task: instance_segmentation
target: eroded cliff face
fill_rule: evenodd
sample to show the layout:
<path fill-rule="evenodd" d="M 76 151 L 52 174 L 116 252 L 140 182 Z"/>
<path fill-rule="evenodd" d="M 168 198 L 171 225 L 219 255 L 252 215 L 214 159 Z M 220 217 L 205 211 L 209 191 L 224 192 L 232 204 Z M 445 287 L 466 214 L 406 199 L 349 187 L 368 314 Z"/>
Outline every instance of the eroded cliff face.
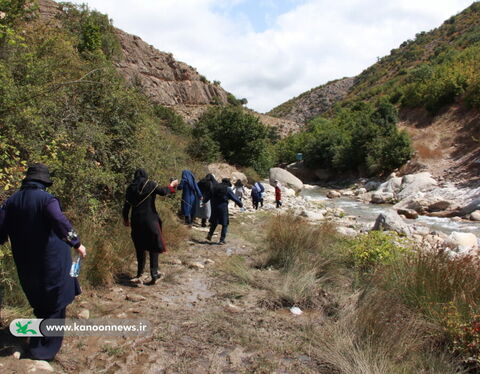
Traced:
<path fill-rule="evenodd" d="M 129 34 L 119 29 L 115 29 L 123 54 L 115 64 L 126 80 L 139 85 L 154 102 L 168 106 L 182 105 L 187 106 L 201 106 L 208 105 L 214 102 L 223 104 L 227 102 L 227 93 L 223 88 L 208 81 L 198 73 L 196 69 L 189 65 L 175 60 L 171 54 L 162 52 L 145 42 L 137 36 Z M 40 17 L 48 22 L 55 22 L 56 15 L 61 12 L 60 5 L 50 0 L 39 0 Z"/>
<path fill-rule="evenodd" d="M 182 62 L 175 60 L 171 54 L 160 51 L 148 44 L 138 37 L 116 29 L 116 34 L 122 47 L 123 57 L 115 64 L 127 80 L 141 86 L 144 91 L 153 101 L 163 105 L 171 106 L 182 105 L 207 105 L 215 101 L 219 103 L 227 103 L 227 92 L 217 85 L 211 84 L 192 67 Z"/>

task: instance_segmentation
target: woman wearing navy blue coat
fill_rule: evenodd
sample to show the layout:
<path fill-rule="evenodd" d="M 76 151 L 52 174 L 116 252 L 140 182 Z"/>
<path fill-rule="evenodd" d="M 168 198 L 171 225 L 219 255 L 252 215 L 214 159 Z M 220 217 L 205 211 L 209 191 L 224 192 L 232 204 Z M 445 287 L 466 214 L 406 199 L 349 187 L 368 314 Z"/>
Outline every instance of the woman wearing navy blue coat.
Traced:
<path fill-rule="evenodd" d="M 212 210 L 210 220 L 210 229 L 206 240 L 211 240 L 214 232 L 218 224 L 222 225 L 221 234 L 219 244 L 225 244 L 226 235 L 229 223 L 228 202 L 230 200 L 234 201 L 239 207 L 243 207 L 242 202 L 235 196 L 230 188 L 232 185 L 228 178 L 224 178 L 221 183 L 215 185 L 212 193 L 211 200 L 207 198 L 205 202 L 211 201 Z"/>
<path fill-rule="evenodd" d="M 73 278 L 69 274 L 72 262 L 70 248 L 73 247 L 83 258 L 87 253 L 67 218 L 63 215 L 58 200 L 45 190 L 52 185 L 48 168 L 42 164 L 35 164 L 28 168 L 20 190 L 13 194 L 0 209 L 0 245 L 10 239 L 11 247 L 21 286 L 37 318 L 49 318 L 64 319 L 67 307 L 81 291 L 77 278 Z M 43 337 L 41 338 L 30 338 L 29 347 L 30 356 L 35 359 L 50 360 L 54 358 L 61 346 L 64 337 Z"/>
<path fill-rule="evenodd" d="M 185 224 L 191 225 L 195 216 L 197 203 L 199 199 L 203 199 L 202 194 L 195 180 L 193 173 L 189 170 L 182 170 L 182 177 L 180 183 L 177 188 L 180 190 L 183 190 L 181 206 L 181 210 L 182 214 L 185 218 Z"/>

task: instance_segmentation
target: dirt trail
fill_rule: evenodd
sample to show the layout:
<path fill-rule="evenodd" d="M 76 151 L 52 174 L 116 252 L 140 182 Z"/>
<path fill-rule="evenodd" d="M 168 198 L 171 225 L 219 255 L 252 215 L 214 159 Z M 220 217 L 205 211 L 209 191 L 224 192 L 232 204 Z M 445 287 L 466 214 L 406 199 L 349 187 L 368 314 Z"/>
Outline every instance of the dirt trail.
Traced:
<path fill-rule="evenodd" d="M 154 331 L 150 337 L 66 337 L 61 351 L 52 365 L 57 373 L 123 373 L 127 374 L 220 373 L 332 373 L 329 369 L 303 353 L 306 343 L 302 337 L 312 323 L 321 323 L 323 316 L 315 313 L 293 316 L 287 309 L 274 310 L 263 307 L 261 301 L 264 296 L 260 290 L 256 290 L 228 278 L 221 269 L 232 255 L 239 254 L 246 258 L 254 251 L 259 217 L 245 216 L 242 222 L 238 219 L 231 227 L 226 246 L 205 242 L 206 230 L 198 227 L 192 229 L 192 237 L 186 250 L 170 253 L 161 257 L 161 271 L 167 275 L 154 286 L 134 285 L 125 278 L 107 290 L 84 292 L 68 310 L 68 314 L 73 317 L 84 308 L 90 310 L 90 318 L 142 318 L 151 321 Z M 0 373 L 27 373 L 28 360 L 17 360 L 12 357 L 0 358 Z M 204 265 L 203 269 L 195 268 L 194 263 Z"/>

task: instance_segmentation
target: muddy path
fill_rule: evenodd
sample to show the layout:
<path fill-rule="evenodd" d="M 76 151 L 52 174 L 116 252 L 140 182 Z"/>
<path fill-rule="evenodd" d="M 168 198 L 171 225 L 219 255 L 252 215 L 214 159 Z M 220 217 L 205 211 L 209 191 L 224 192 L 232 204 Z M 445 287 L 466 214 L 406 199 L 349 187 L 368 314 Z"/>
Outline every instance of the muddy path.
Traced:
<path fill-rule="evenodd" d="M 149 320 L 154 328 L 152 334 L 147 337 L 67 337 L 59 354 L 51 366 L 57 373 L 101 373 L 150 374 L 196 373 L 332 373 L 329 368 L 309 354 L 309 330 L 312 325 L 321 324 L 325 316 L 321 313 L 306 313 L 296 317 L 286 308 L 271 308 L 264 301 L 267 296 L 264 291 L 253 288 L 226 275 L 225 267 L 233 257 L 248 259 L 257 249 L 261 242 L 259 225 L 264 220 L 262 216 L 245 215 L 231 223 L 227 245 L 221 245 L 205 242 L 206 229 L 195 227 L 191 230 L 191 238 L 186 249 L 161 256 L 160 269 L 166 276 L 154 286 L 132 284 L 126 277 L 107 289 L 84 292 L 67 311 L 70 317 L 75 317 L 84 310 L 88 310 L 90 318 L 141 318 Z M 45 373 L 41 368 L 33 372 L 30 360 L 18 360 L 11 356 L 0 357 L 0 373 Z M 268 270 L 258 270 L 253 276 L 268 276 Z"/>

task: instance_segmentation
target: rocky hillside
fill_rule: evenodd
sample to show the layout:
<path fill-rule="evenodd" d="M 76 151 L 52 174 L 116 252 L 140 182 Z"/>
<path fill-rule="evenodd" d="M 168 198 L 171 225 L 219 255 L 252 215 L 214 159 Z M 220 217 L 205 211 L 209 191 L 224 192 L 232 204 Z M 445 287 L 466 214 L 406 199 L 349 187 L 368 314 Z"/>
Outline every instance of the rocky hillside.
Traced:
<path fill-rule="evenodd" d="M 165 106 L 188 105 L 207 105 L 213 102 L 227 104 L 227 92 L 219 86 L 209 82 L 206 78 L 198 73 L 196 69 L 182 62 L 176 61 L 172 55 L 158 50 L 137 37 L 116 28 L 115 32 L 122 49 L 121 58 L 117 61 L 116 66 L 126 79 L 142 87 L 143 91 L 154 101 Z M 52 22 L 61 11 L 60 5 L 50 0 L 40 0 L 40 16 Z"/>
<path fill-rule="evenodd" d="M 272 109 L 268 114 L 275 117 L 284 118 L 299 123 L 305 123 L 314 118 L 326 112 L 337 102 L 344 99 L 354 84 L 354 78 L 345 78 L 333 81 L 321 86 L 312 89 Z"/>
<path fill-rule="evenodd" d="M 141 87 L 143 91 L 153 102 L 174 108 L 187 122 L 191 123 L 200 117 L 211 104 L 228 104 L 228 93 L 219 85 L 210 82 L 193 67 L 185 63 L 175 60 L 172 54 L 160 51 L 137 36 L 129 34 L 119 29 L 115 29 L 115 33 L 120 43 L 121 49 L 121 55 L 116 63 L 116 67 L 129 82 Z M 288 119 L 270 117 L 256 113 L 264 124 L 277 127 L 281 135 L 286 135 L 298 128 L 298 124 Z M 39 0 L 40 16 L 48 22 L 56 22 L 56 18 L 62 12 L 59 4 L 51 0 Z"/>

